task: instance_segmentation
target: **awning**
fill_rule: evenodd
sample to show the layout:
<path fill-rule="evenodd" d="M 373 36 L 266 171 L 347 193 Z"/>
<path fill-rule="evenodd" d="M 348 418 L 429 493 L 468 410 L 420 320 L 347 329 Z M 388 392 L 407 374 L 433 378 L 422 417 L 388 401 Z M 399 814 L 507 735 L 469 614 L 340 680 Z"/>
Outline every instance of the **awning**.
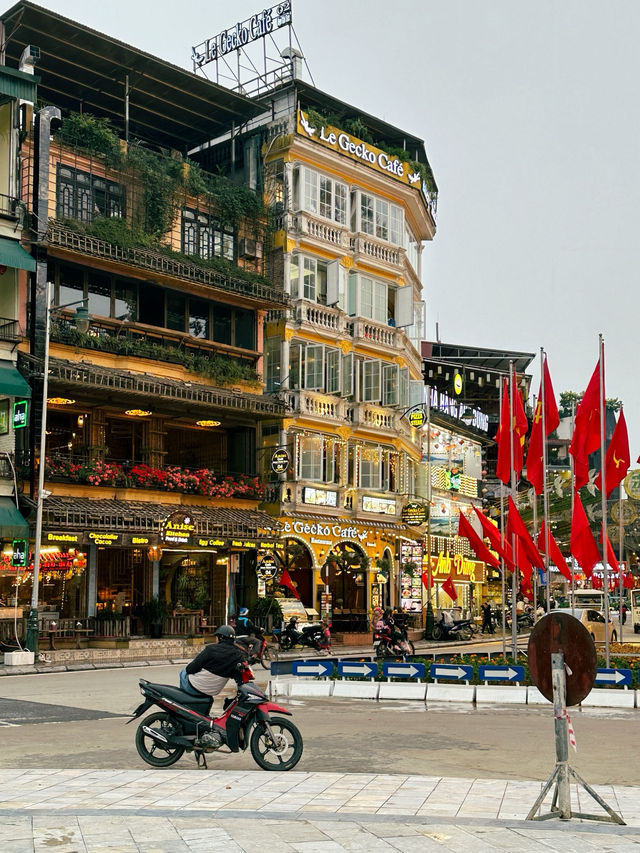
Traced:
<path fill-rule="evenodd" d="M 34 258 L 16 241 L 8 238 L 0 237 L 0 264 L 7 267 L 22 269 L 32 272 L 36 270 L 36 263 Z"/>
<path fill-rule="evenodd" d="M 0 536 L 4 539 L 24 538 L 28 540 L 29 534 L 29 525 L 19 511 L 11 498 L 7 497 L 0 497 Z"/>
<path fill-rule="evenodd" d="M 34 75 L 23 72 L 3 65 L 0 69 L 0 104 L 12 99 L 23 99 L 28 101 L 35 102 L 37 97 L 37 83 L 39 78 Z"/>
<path fill-rule="evenodd" d="M 12 362 L 0 361 L 0 396 L 6 397 L 7 396 L 26 399 L 31 397 L 31 388 L 25 379 Z"/>

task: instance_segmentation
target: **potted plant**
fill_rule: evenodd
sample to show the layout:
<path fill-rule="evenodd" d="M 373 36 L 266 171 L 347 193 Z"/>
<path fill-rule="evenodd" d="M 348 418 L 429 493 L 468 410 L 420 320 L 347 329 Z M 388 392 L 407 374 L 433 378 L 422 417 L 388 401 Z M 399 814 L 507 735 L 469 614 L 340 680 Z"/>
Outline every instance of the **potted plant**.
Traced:
<path fill-rule="evenodd" d="M 145 632 L 152 638 L 158 638 L 162 637 L 163 629 L 163 622 L 168 614 L 168 610 L 167 603 L 158 596 L 153 596 L 142 605 L 142 620 Z"/>

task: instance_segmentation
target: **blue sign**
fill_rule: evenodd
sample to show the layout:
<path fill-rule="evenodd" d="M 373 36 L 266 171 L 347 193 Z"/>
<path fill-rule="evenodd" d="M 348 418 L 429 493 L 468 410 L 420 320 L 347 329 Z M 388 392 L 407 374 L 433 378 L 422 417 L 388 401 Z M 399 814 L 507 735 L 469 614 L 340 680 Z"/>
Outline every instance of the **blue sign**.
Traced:
<path fill-rule="evenodd" d="M 362 661 L 339 661 L 338 666 L 338 675 L 343 677 L 358 678 L 373 678 L 377 675 L 378 669 L 377 663 L 366 662 Z"/>
<path fill-rule="evenodd" d="M 333 663 L 326 661 L 307 660 L 303 661 L 294 661 L 292 664 L 292 675 L 309 676 L 326 677 L 333 674 Z"/>
<path fill-rule="evenodd" d="M 479 667 L 479 676 L 482 681 L 498 681 L 521 682 L 524 680 L 524 667 L 515 665 L 494 666 L 489 665 Z"/>
<path fill-rule="evenodd" d="M 598 668 L 595 680 L 596 685 L 627 686 L 631 684 L 632 676 L 632 670 L 628 669 L 616 669 Z"/>
<path fill-rule="evenodd" d="M 468 681 L 472 679 L 473 675 L 473 667 L 469 665 L 453 664 L 431 664 L 430 669 L 430 676 L 435 680 L 443 679 L 457 681 Z"/>
<path fill-rule="evenodd" d="M 426 668 L 424 664 L 416 663 L 399 663 L 388 661 L 383 663 L 383 676 L 389 678 L 413 678 L 420 679 L 424 677 L 426 672 Z"/>

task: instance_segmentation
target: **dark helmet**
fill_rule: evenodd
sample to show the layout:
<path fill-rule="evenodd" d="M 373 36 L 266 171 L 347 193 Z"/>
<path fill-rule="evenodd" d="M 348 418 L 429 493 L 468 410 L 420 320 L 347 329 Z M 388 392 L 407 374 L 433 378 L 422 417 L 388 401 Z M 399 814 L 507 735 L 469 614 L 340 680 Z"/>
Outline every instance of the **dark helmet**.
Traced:
<path fill-rule="evenodd" d="M 236 637 L 235 630 L 231 626 L 227 625 L 221 625 L 215 632 L 215 636 L 217 636 L 219 642 L 229 643 L 233 643 Z"/>

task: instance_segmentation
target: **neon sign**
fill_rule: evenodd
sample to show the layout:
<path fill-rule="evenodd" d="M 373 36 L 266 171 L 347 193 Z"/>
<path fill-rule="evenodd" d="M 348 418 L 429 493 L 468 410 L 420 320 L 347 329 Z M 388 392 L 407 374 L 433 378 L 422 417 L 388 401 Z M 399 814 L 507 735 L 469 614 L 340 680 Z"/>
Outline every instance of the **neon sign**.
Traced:
<path fill-rule="evenodd" d="M 267 36 L 275 30 L 291 24 L 292 20 L 292 12 L 290 0 L 285 1 L 262 11 L 206 40 L 202 43 L 192 48 L 192 59 L 194 66 L 194 70 L 220 58 L 231 52 L 242 48 L 251 42 Z"/>

